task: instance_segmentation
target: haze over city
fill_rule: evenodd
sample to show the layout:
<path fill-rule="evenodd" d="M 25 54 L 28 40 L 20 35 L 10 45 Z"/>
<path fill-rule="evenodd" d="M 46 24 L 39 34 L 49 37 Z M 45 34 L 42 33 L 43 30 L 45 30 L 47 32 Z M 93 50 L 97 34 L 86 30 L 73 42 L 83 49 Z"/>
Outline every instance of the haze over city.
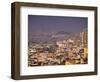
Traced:
<path fill-rule="evenodd" d="M 31 41 L 33 37 L 33 36 L 37 35 L 48 34 L 60 32 L 65 32 L 74 34 L 78 33 L 83 29 L 85 28 L 86 30 L 87 26 L 87 23 L 88 19 L 84 17 L 69 17 L 55 16 L 43 16 L 33 15 L 29 15 L 28 18 L 28 33 L 29 41 Z"/>

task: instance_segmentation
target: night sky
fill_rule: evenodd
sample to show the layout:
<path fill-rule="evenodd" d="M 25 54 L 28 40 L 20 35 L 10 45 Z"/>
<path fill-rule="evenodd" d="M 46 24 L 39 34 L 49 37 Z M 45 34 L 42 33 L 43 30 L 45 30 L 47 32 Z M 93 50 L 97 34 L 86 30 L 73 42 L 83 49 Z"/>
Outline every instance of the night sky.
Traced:
<path fill-rule="evenodd" d="M 30 41 L 31 37 L 33 37 L 34 34 L 50 33 L 55 32 L 64 31 L 72 33 L 80 33 L 78 32 L 82 31 L 83 28 L 87 28 L 87 23 L 88 19 L 84 17 L 69 17 L 55 16 L 42 16 L 38 15 L 40 16 L 36 15 L 28 15 L 28 36 Z"/>

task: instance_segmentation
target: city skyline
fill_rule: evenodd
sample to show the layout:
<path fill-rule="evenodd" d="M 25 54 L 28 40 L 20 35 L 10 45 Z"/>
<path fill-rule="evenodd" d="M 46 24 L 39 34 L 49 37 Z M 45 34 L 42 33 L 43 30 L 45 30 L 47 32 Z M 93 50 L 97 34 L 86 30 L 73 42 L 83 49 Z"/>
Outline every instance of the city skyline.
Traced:
<path fill-rule="evenodd" d="M 87 25 L 88 22 L 86 21 L 89 19 L 82 17 L 70 17 L 52 16 L 41 16 L 29 15 L 28 22 L 29 23 L 28 26 L 28 66 L 39 66 L 56 65 L 65 65 L 82 64 L 87 64 L 88 62 L 88 46 Z"/>

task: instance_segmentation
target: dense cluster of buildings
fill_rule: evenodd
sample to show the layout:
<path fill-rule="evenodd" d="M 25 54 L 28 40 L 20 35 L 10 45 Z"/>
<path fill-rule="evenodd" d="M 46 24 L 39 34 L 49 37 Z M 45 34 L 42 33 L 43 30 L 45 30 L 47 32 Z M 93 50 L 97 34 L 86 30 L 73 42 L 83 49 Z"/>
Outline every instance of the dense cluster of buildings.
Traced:
<path fill-rule="evenodd" d="M 88 47 L 87 42 L 87 32 L 83 32 L 85 31 L 81 32 L 80 33 L 78 36 L 74 37 L 66 38 L 63 40 L 56 41 L 55 43 L 38 43 L 32 42 L 34 43 L 29 44 L 28 55 L 28 66 L 40 66 L 55 65 L 63 65 L 78 64 L 87 64 L 88 62 L 88 52 L 87 48 L 88 50 L 87 45 Z"/>

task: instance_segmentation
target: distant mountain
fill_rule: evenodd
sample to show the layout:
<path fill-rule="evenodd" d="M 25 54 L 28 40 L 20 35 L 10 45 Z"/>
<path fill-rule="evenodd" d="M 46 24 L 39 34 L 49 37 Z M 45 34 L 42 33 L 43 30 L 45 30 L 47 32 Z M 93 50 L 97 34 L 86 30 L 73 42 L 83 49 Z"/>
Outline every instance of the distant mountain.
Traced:
<path fill-rule="evenodd" d="M 58 32 L 57 32 L 53 34 L 52 33 L 52 38 L 60 39 L 64 39 L 69 37 L 71 34 L 72 33 L 64 31 L 60 31 Z"/>
<path fill-rule="evenodd" d="M 47 34 L 49 33 L 46 34 L 36 35 L 31 38 L 31 41 L 40 42 L 55 42 L 59 40 L 63 40 L 69 38 L 67 37 L 71 36 L 71 33 L 70 32 L 62 31 L 57 31 L 59 32 L 54 32 L 50 34 L 51 33 Z"/>
<path fill-rule="evenodd" d="M 54 34 L 57 34 L 55 35 L 61 34 L 66 35 L 70 35 L 72 33 L 64 31 L 60 31 Z"/>

